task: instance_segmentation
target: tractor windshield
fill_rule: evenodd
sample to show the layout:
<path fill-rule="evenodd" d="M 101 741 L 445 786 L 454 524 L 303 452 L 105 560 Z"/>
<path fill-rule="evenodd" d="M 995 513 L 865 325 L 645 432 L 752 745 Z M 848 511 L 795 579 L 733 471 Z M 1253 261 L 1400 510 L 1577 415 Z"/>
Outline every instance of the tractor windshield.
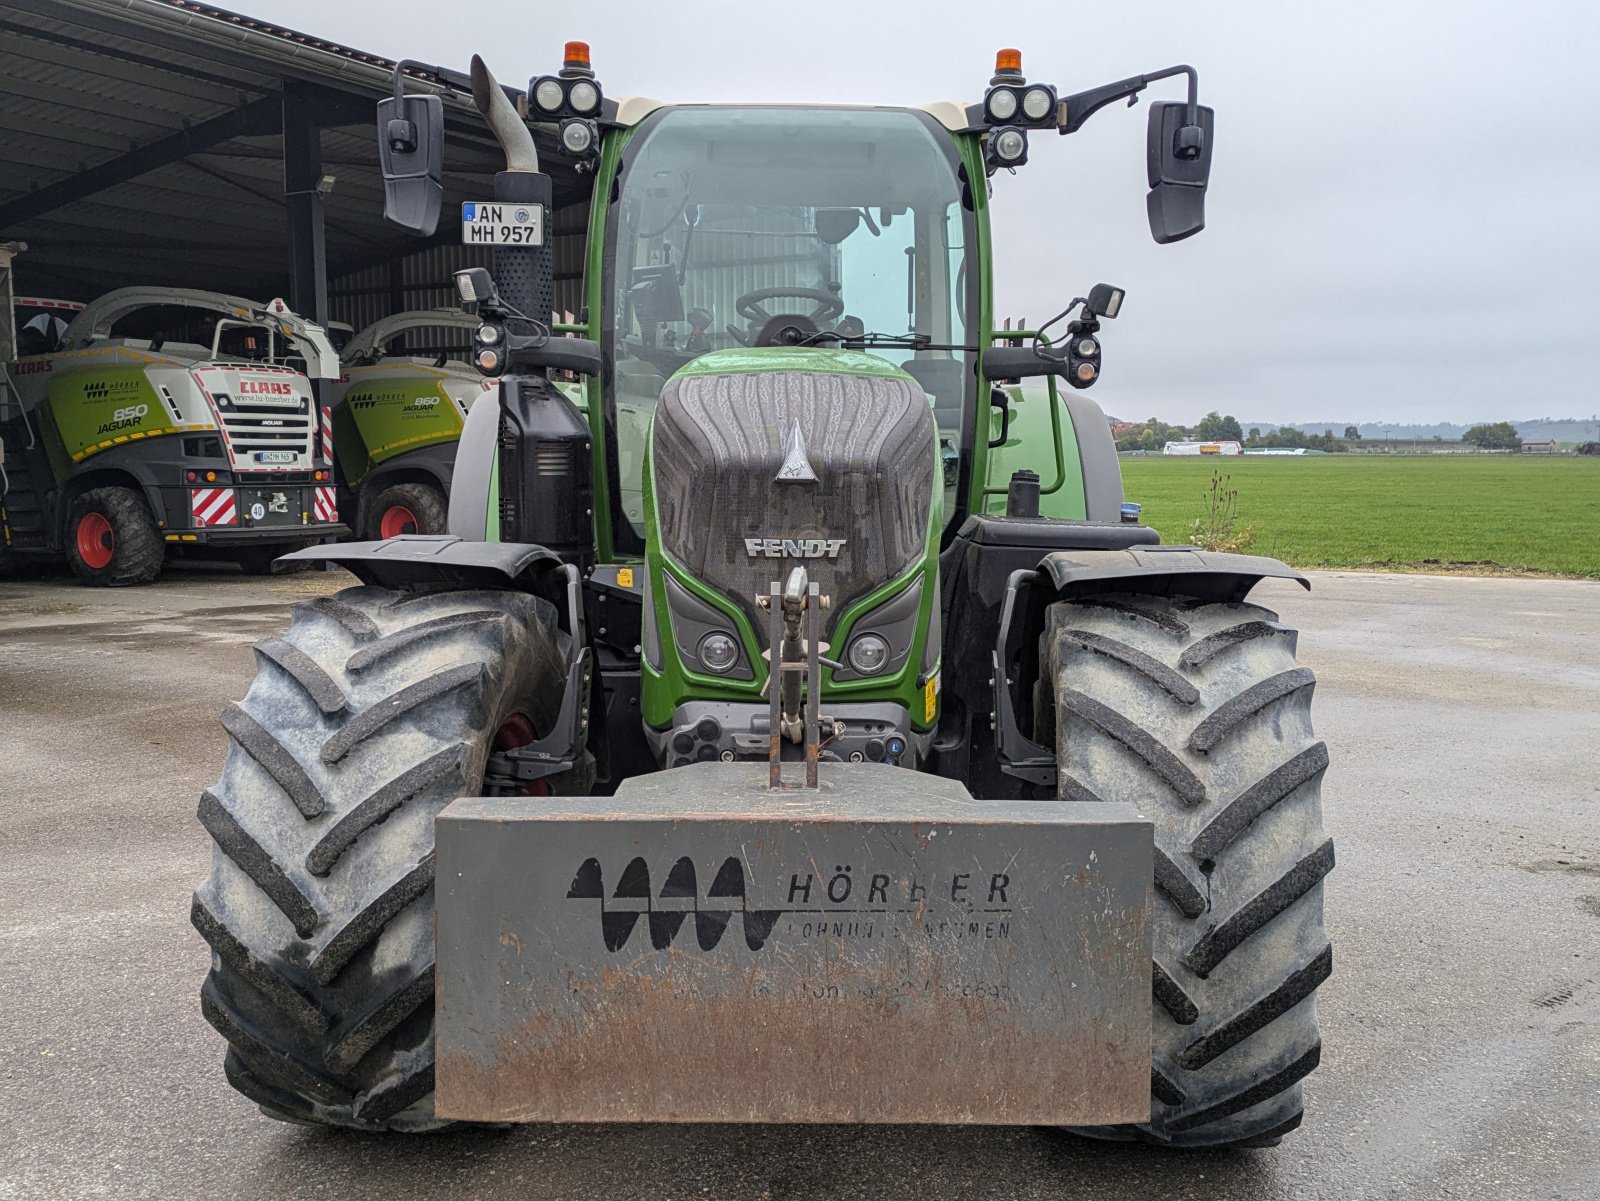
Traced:
<path fill-rule="evenodd" d="M 977 309 L 977 271 L 967 261 L 975 240 L 971 211 L 964 207 L 954 144 L 928 116 L 906 109 L 686 108 L 665 109 L 645 121 L 626 150 L 608 225 L 606 336 L 616 364 L 607 381 L 607 410 L 619 456 L 613 470 L 614 535 L 618 551 L 642 550 L 641 460 L 651 415 L 667 377 L 692 359 L 716 349 L 807 340 L 832 347 L 841 337 L 917 335 L 938 347 L 969 346 Z M 971 355 L 962 351 L 901 345 L 867 347 L 916 377 L 932 401 L 946 456 L 947 518 L 956 518 L 955 486 L 971 408 Z"/>

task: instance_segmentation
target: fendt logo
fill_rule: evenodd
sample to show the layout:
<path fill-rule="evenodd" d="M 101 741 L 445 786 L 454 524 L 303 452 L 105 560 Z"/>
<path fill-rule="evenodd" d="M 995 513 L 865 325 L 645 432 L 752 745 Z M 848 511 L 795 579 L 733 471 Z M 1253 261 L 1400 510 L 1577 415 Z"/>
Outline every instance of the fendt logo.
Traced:
<path fill-rule="evenodd" d="M 847 543 L 846 539 L 817 538 L 799 539 L 764 538 L 748 538 L 744 540 L 747 554 L 751 557 L 813 559 L 837 559 L 841 550 Z"/>
<path fill-rule="evenodd" d="M 751 907 L 743 863 L 737 855 L 725 858 L 702 899 L 694 861 L 685 855 L 674 861 L 659 892 L 654 892 L 649 867 L 644 857 L 632 857 L 608 896 L 600 860 L 590 857 L 578 868 L 565 899 L 598 903 L 603 944 L 613 954 L 626 946 L 643 915 L 653 950 L 668 950 L 691 915 L 700 951 L 715 950 L 735 916 L 741 919 L 746 947 L 755 952 L 765 948 L 779 919 L 794 914 L 791 932 L 803 940 L 832 939 L 856 942 L 912 936 L 939 939 L 1010 940 L 1015 909 L 1013 877 L 1009 870 L 987 873 L 977 869 L 923 877 L 836 865 L 830 877 L 812 871 L 790 872 L 782 908 Z"/>

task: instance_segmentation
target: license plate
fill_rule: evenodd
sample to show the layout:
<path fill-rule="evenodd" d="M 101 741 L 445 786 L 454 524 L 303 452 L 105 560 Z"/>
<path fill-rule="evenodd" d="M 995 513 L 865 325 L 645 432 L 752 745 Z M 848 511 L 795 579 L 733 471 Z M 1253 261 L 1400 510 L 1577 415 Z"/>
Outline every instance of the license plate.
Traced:
<path fill-rule="evenodd" d="M 500 202 L 464 202 L 462 206 L 462 243 L 469 245 L 509 245 L 540 246 L 544 244 L 544 207 L 537 204 L 511 204 Z"/>
<path fill-rule="evenodd" d="M 295 462 L 297 457 L 296 452 L 284 450 L 255 451 L 253 457 L 256 462 L 268 464 L 291 464 Z"/>

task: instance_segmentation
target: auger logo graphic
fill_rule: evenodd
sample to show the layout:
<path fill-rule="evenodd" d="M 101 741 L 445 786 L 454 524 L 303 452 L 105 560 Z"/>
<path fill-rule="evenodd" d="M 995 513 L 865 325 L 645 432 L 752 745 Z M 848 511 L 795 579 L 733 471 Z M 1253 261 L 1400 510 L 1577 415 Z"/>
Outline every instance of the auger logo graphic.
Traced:
<path fill-rule="evenodd" d="M 641 916 L 645 917 L 652 949 L 670 949 L 688 919 L 693 916 L 696 942 L 703 953 L 715 950 L 735 917 L 740 917 L 746 945 L 752 952 L 764 949 L 779 919 L 794 914 L 791 932 L 803 940 L 842 939 L 853 941 L 910 937 L 943 939 L 1010 940 L 1017 887 L 1010 872 L 965 871 L 935 878 L 898 878 L 885 872 L 836 865 L 833 876 L 822 879 L 813 871 L 791 873 L 781 908 L 751 905 L 743 864 L 737 856 L 725 858 L 702 898 L 694 861 L 685 855 L 673 863 L 658 893 L 654 891 L 649 865 L 642 856 L 630 859 L 609 896 L 600 860 L 588 857 L 576 872 L 565 899 L 598 902 L 602 940 L 608 952 L 616 953 L 628 944 Z"/>
<path fill-rule="evenodd" d="M 608 951 L 615 953 L 627 944 L 641 915 L 646 917 L 652 949 L 664 950 L 671 946 L 687 919 L 693 916 L 696 942 L 703 953 L 715 950 L 735 916 L 741 917 L 746 946 L 752 951 L 761 950 L 783 910 L 753 910 L 746 907 L 744 870 L 738 857 L 727 857 L 715 875 L 702 904 L 694 861 L 685 855 L 673 864 L 659 892 L 653 896 L 649 864 L 640 856 L 629 861 L 609 898 L 606 894 L 603 870 L 597 858 L 589 858 L 578 868 L 566 898 L 599 902 L 602 938 Z M 657 909 L 653 901 L 689 902 L 686 908 Z"/>
<path fill-rule="evenodd" d="M 119 394 L 138 393 L 142 381 L 136 377 L 110 380 L 96 380 L 88 382 L 84 388 L 84 397 L 88 400 L 103 400 Z"/>

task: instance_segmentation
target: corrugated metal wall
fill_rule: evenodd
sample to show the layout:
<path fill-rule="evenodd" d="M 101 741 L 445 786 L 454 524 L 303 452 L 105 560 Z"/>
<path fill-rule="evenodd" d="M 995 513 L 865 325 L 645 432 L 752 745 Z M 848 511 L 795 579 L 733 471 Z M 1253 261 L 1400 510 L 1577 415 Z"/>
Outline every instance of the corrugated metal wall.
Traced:
<path fill-rule="evenodd" d="M 491 267 L 492 250 L 461 245 L 443 245 L 416 251 L 386 263 L 328 279 L 330 319 L 349 323 L 357 332 L 379 318 L 398 312 L 453 306 L 457 303 L 452 273 L 471 267 Z M 587 206 L 573 206 L 556 212 L 553 225 L 556 308 L 576 314 L 581 307 Z"/>

